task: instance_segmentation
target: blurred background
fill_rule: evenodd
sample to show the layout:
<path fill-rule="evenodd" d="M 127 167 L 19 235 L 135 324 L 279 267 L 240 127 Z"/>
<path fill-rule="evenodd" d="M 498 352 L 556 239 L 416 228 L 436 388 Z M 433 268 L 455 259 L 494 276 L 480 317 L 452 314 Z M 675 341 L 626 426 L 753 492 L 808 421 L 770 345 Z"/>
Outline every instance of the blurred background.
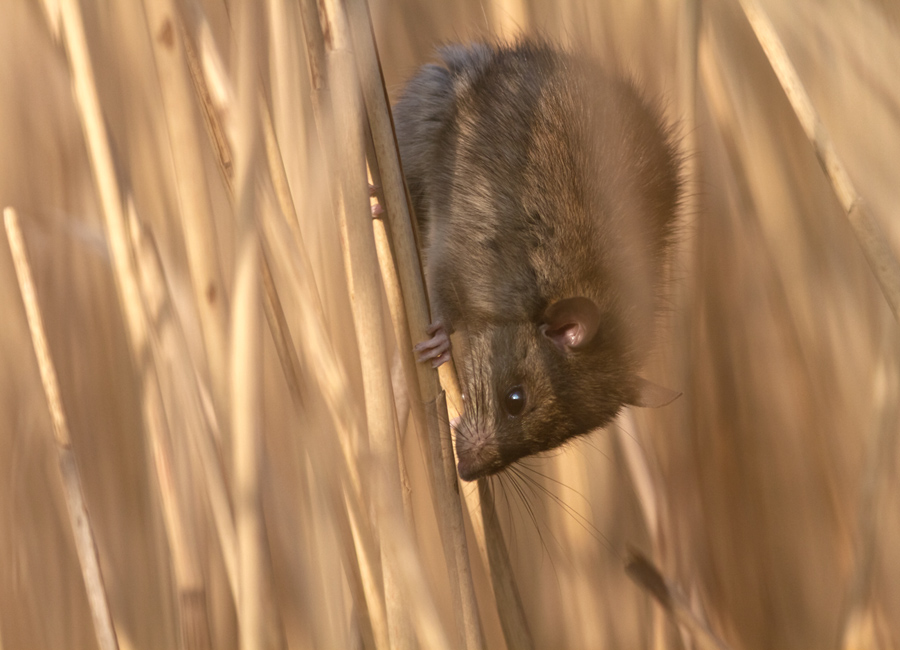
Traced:
<path fill-rule="evenodd" d="M 900 421 L 900 329 L 868 265 L 839 201 L 739 2 L 535 0 L 373 0 L 368 4 L 386 86 L 393 102 L 418 66 L 433 61 L 439 44 L 534 34 L 599 58 L 634 79 L 661 107 L 680 141 L 685 161 L 685 214 L 666 313 L 647 376 L 684 394 L 663 410 L 628 412 L 616 425 L 525 463 L 527 480 L 497 477 L 490 482 L 534 648 L 705 648 L 700 626 L 729 648 L 893 648 L 900 644 L 900 486 L 896 472 Z M 227 370 L 241 227 L 230 158 L 203 111 L 209 105 L 240 156 L 236 8 L 226 0 L 191 2 L 84 0 L 80 4 L 115 181 L 157 255 L 167 296 L 155 310 L 145 294 L 151 343 L 142 356 L 129 327 L 83 122 L 83 102 L 76 97 L 61 0 L 2 0 L 0 27 L 0 208 L 13 207 L 19 215 L 103 574 L 103 587 L 121 648 L 238 647 L 241 616 L 209 471 L 211 461 L 223 482 L 226 516 L 237 490 Z M 325 364 L 302 363 L 303 399 L 297 400 L 269 330 L 262 326 L 259 487 L 265 544 L 261 578 L 266 648 L 370 647 L 369 622 L 348 566 L 364 544 L 342 527 L 343 513 L 326 486 L 342 462 L 326 443 L 338 422 L 365 422 L 362 372 L 337 223 L 327 191 L 330 169 L 316 128 L 317 94 L 311 89 L 300 2 L 274 0 L 251 5 L 261 21 L 260 81 L 297 215 L 295 229 L 281 222 L 290 255 L 270 262 L 292 342 L 304 361 L 321 354 L 341 370 L 339 382 Z M 93 648 L 98 644 L 71 527 L 51 424 L 9 247 L 0 254 L 0 648 Z M 887 0 L 760 1 L 856 188 L 895 255 L 900 251 L 900 82 L 900 4 Z M 406 515 L 414 552 L 405 557 L 424 576 L 416 596 L 404 586 L 402 609 L 433 613 L 450 647 L 456 647 L 460 613 L 452 595 L 428 478 L 429 455 L 403 404 L 403 381 L 394 378 Z M 491 578 L 469 527 L 469 555 L 485 648 L 505 647 Z M 625 573 L 625 560 L 634 551 L 650 559 L 664 577 L 682 611 L 681 626 Z M 180 104 L 167 94 L 173 73 L 158 51 L 172 44 L 185 79 L 203 78 L 210 96 Z M 221 297 L 204 304 L 190 277 L 198 245 L 219 275 Z M 162 444 L 148 432 L 148 385 L 159 387 L 168 433 Z M 311 305 L 286 259 L 300 260 L 318 300 L 319 330 L 307 318 Z M 370 514 L 377 511 L 366 480 L 372 459 L 360 450 L 355 457 Z M 189 190 L 199 188 L 212 221 L 192 220 Z M 368 595 L 368 610 L 392 609 L 384 588 Z M 387 361 L 397 364 L 393 329 L 383 330 Z M 201 611 L 199 636 L 185 633 L 188 611 Z M 197 155 L 190 173 L 183 168 L 185 143 Z M 336 380 L 344 401 L 321 401 Z M 431 648 L 418 626 L 412 644 Z M 160 443 L 168 452 L 168 469 L 160 470 Z M 374 537 L 394 534 L 375 522 Z M 221 325 L 216 340 L 206 318 Z"/>

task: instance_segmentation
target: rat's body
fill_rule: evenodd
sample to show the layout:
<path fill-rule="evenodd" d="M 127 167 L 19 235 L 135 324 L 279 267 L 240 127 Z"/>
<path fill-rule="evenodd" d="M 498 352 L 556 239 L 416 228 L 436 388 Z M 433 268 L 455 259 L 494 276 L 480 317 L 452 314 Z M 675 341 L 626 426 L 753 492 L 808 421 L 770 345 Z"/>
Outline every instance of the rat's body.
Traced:
<path fill-rule="evenodd" d="M 657 287 L 674 223 L 679 191 L 677 161 L 666 130 L 630 84 L 589 63 L 540 44 L 526 42 L 512 47 L 451 47 L 442 51 L 444 66 L 425 65 L 407 87 L 394 112 L 402 161 L 424 240 L 426 275 L 436 325 L 463 334 L 456 356 L 466 399 L 465 411 L 456 430 L 460 477 L 470 480 L 497 471 L 524 456 L 556 447 L 571 437 L 608 424 L 625 404 L 651 404 L 672 396 L 636 376 L 653 324 Z M 439 327 L 436 338 L 426 344 L 424 357 L 446 360 Z"/>

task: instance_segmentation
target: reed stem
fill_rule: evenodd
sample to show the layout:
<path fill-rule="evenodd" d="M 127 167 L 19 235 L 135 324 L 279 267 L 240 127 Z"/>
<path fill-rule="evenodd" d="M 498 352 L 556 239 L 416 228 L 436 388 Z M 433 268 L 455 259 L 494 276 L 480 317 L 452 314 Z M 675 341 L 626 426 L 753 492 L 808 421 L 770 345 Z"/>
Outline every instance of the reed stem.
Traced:
<path fill-rule="evenodd" d="M 101 571 L 96 541 L 90 517 L 86 507 L 80 475 L 60 394 L 58 381 L 47 341 L 30 267 L 16 212 L 10 207 L 4 210 L 4 223 L 27 319 L 32 342 L 51 419 L 57 458 L 71 526 L 99 647 L 103 650 L 115 650 L 119 647 Z"/>
<path fill-rule="evenodd" d="M 404 183 L 383 79 L 365 0 L 350 0 L 347 4 L 349 21 L 357 54 L 356 58 L 381 178 L 388 224 L 407 312 L 407 320 L 413 340 L 419 341 L 427 338 L 426 329 L 430 321 L 429 308 L 412 219 L 412 210 Z M 436 372 L 423 364 L 416 364 L 417 381 L 408 378 L 411 402 L 425 403 L 429 450 L 434 471 L 433 480 L 434 497 L 456 611 L 460 616 L 460 645 L 471 650 L 483 647 L 484 641 L 473 586 L 446 407 Z"/>
<path fill-rule="evenodd" d="M 836 151 L 834 145 L 769 18 L 756 0 L 739 0 L 742 8 L 806 135 L 815 152 L 820 166 L 829 180 L 869 265 L 896 320 L 900 323 L 900 265 L 878 222 L 870 212 L 864 199 L 857 191 Z"/>

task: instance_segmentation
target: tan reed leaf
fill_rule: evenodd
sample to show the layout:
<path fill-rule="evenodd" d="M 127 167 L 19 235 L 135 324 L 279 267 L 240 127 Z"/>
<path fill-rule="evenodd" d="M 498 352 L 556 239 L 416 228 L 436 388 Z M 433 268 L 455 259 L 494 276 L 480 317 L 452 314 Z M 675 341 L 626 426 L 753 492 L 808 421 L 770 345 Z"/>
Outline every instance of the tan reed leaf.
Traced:
<path fill-rule="evenodd" d="M 362 86 L 380 174 L 390 232 L 407 313 L 407 320 L 413 340 L 424 340 L 430 319 L 427 299 L 413 226 L 412 213 L 403 179 L 382 75 L 366 3 L 359 0 L 352 0 L 348 5 L 348 14 L 361 75 Z M 415 391 L 411 376 L 407 378 L 412 401 L 424 403 L 429 411 L 425 420 L 438 424 L 439 429 L 429 428 L 428 444 L 433 467 L 435 508 L 438 516 L 456 611 L 460 618 L 460 642 L 471 650 L 482 647 L 484 642 L 471 575 L 449 427 L 445 407 L 438 406 L 438 411 L 431 413 L 432 405 L 443 402 L 435 373 L 423 364 L 416 364 L 419 391 Z"/>
<path fill-rule="evenodd" d="M 173 0 L 145 0 L 144 6 L 159 78 L 179 199 L 180 215 L 194 295 L 205 345 L 209 376 L 218 408 L 221 412 L 227 402 L 225 380 L 227 373 L 226 343 L 228 303 L 219 262 L 215 222 L 206 178 L 203 150 L 193 89 L 177 15 Z"/>
<path fill-rule="evenodd" d="M 335 125 L 334 136 L 335 156 L 331 159 L 342 161 L 335 170 L 339 184 L 334 195 L 340 194 L 338 210 L 342 235 L 341 241 L 362 368 L 369 442 L 374 462 L 375 504 L 380 524 L 382 517 L 402 519 L 398 451 L 394 426 L 393 399 L 388 360 L 382 343 L 384 327 L 377 259 L 366 187 L 363 130 L 363 112 L 347 25 L 339 7 L 327 2 L 325 14 L 330 25 L 333 41 L 327 57 Z M 382 529 L 383 578 L 391 647 L 410 648 L 414 644 L 408 607 L 403 604 L 394 559 L 386 554 L 393 528 Z"/>
<path fill-rule="evenodd" d="M 29 264 L 16 212 L 8 207 L 4 209 L 4 224 L 13 260 L 43 387 L 52 421 L 55 446 L 72 530 L 93 620 L 97 641 L 101 650 L 114 650 L 119 647 L 101 571 L 95 537 L 89 514 L 85 504 L 81 480 L 60 395 L 58 381 L 46 337 Z"/>
<path fill-rule="evenodd" d="M 135 267 L 124 209 L 123 195 L 119 186 L 96 86 L 81 13 L 77 2 L 67 1 L 61 4 L 64 35 L 73 82 L 76 102 L 101 203 L 108 242 L 112 257 L 114 277 L 127 328 L 131 354 L 136 367 L 142 368 L 143 415 L 155 471 L 158 477 L 165 517 L 167 539 L 174 556 L 187 560 L 176 565 L 186 572 L 177 574 L 182 580 L 179 585 L 194 593 L 200 581 L 198 570 L 191 571 L 190 553 L 181 523 L 184 511 L 178 503 L 179 495 L 170 489 L 164 443 L 167 437 L 156 369 L 150 364 L 142 364 L 143 355 L 151 339 L 142 302 L 143 295 Z M 182 623 L 192 626 L 196 617 L 195 612 L 180 612 Z M 196 599 L 185 599 L 185 604 L 196 603 Z"/>
<path fill-rule="evenodd" d="M 355 602 L 362 616 L 369 620 L 374 647 L 385 648 L 389 646 L 386 618 L 381 587 L 382 575 L 381 563 L 371 524 L 367 515 L 356 450 L 360 435 L 357 417 L 349 406 L 355 404 L 344 367 L 334 352 L 305 250 L 293 245 L 287 225 L 281 217 L 273 215 L 262 219 L 262 242 L 267 263 L 263 269 L 272 271 L 273 293 L 276 285 L 296 296 L 298 321 L 295 330 L 304 334 L 290 341 L 288 356 L 298 380 L 296 390 L 289 384 L 295 407 L 309 411 L 313 425 L 308 433 L 310 439 L 306 446 L 315 478 L 326 486 L 330 496 L 334 524 L 340 535 L 345 566 Z M 264 195 L 264 212 L 277 212 L 268 193 Z"/>
<path fill-rule="evenodd" d="M 262 58 L 264 36 L 261 15 L 250 0 L 236 4 L 234 25 L 237 40 L 235 159 L 235 203 L 237 207 L 238 236 L 231 324 L 230 368 L 234 473 L 235 522 L 238 546 L 238 612 L 241 647 L 250 650 L 264 648 L 267 642 L 267 613 L 264 604 L 267 591 L 265 581 L 267 560 L 261 494 L 262 452 L 262 360 L 260 262 L 259 239 L 256 225 L 258 169 L 261 136 L 258 113 L 259 65 Z"/>
<path fill-rule="evenodd" d="M 477 480 L 477 490 L 463 490 L 462 495 L 465 501 L 473 532 L 483 564 L 489 571 L 492 589 L 506 644 L 510 650 L 527 650 L 534 647 L 534 642 L 513 572 L 505 539 L 496 511 L 493 493 L 487 478 Z M 452 364 L 445 364 L 438 370 L 448 401 L 448 414 L 451 422 L 461 414 L 463 405 L 457 372 Z"/>
<path fill-rule="evenodd" d="M 234 523 L 226 481 L 216 445 L 220 437 L 214 410 L 205 408 L 203 384 L 196 369 L 191 362 L 187 341 L 173 302 L 156 243 L 151 232 L 141 225 L 129 201 L 129 223 L 133 248 L 146 312 L 150 322 L 149 339 L 155 367 L 160 374 L 160 382 L 170 384 L 171 390 L 162 398 L 177 401 L 166 405 L 165 409 L 173 423 L 170 429 L 174 431 L 186 430 L 197 459 L 205 485 L 233 599 L 237 602 L 237 588 L 236 547 Z M 190 596 L 183 596 L 188 601 L 196 600 Z M 199 568 L 193 567 L 191 573 L 199 572 Z M 171 454 L 171 444 L 165 443 Z M 197 558 L 193 557 L 191 562 L 196 564 Z"/>
<path fill-rule="evenodd" d="M 863 197 L 858 193 L 835 149 L 833 141 L 827 131 L 768 17 L 756 0 L 740 0 L 741 6 L 807 137 L 814 149 L 819 163 L 830 182 L 872 271 L 896 320 L 900 323 L 900 266 L 878 222 L 870 212 Z"/>

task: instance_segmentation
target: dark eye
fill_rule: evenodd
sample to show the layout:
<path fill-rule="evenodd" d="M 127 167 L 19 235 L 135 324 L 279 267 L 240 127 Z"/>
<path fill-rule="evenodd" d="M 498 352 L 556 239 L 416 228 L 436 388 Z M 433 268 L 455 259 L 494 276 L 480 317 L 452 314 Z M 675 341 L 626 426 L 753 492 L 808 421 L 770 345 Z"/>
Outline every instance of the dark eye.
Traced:
<path fill-rule="evenodd" d="M 526 396 L 524 386 L 514 386 L 507 391 L 504 400 L 504 409 L 509 416 L 515 417 L 521 414 L 526 404 Z"/>

